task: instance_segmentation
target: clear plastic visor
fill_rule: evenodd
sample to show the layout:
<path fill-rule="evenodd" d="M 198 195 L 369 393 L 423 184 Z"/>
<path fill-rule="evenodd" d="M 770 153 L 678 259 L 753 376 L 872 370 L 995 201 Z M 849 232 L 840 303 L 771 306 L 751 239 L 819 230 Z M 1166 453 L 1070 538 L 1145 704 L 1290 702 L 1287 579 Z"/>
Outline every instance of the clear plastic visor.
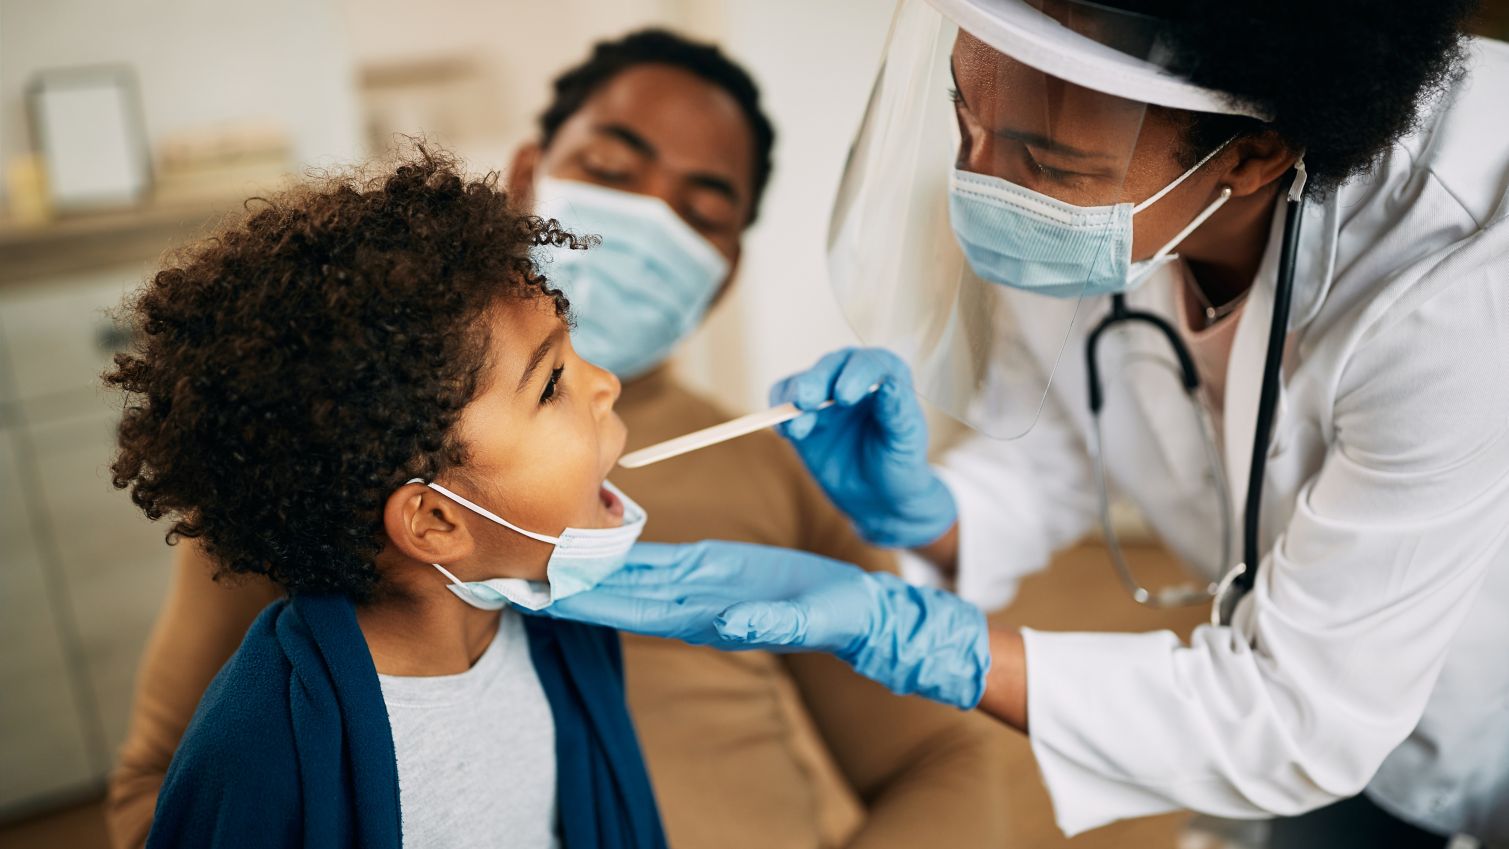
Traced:
<path fill-rule="evenodd" d="M 1103 69 L 1124 60 L 1157 77 L 1153 20 L 1089 4 L 1056 0 L 975 4 L 902 0 L 897 9 L 877 79 L 840 186 L 829 231 L 830 279 L 843 312 L 863 342 L 892 349 L 911 365 L 921 396 L 977 430 L 998 438 L 1016 438 L 1028 431 L 1039 417 L 1056 370 L 1078 363 L 1075 328 L 1085 323 L 1083 301 L 1124 279 L 1133 262 L 1132 207 L 1160 189 L 1132 167 L 1143 138 L 1147 103 L 1071 81 L 1001 49 L 1031 35 L 1040 56 L 1058 57 L 1057 49 L 1098 51 Z"/>

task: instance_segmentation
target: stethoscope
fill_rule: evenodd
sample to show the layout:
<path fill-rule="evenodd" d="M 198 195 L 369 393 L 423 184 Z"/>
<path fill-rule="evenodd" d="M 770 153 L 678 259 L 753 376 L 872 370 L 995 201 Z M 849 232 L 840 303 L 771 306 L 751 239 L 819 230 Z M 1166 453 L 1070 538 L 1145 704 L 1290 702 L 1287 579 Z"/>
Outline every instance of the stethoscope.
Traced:
<path fill-rule="evenodd" d="M 1202 586 L 1186 584 L 1152 592 L 1141 585 L 1126 561 L 1114 533 L 1103 450 L 1100 415 L 1106 400 L 1096 355 L 1099 341 L 1110 328 L 1135 324 L 1151 325 L 1173 350 L 1177 364 L 1177 374 L 1197 416 L 1214 481 L 1222 523 L 1222 555 L 1232 551 L 1232 514 L 1230 493 L 1210 417 L 1199 397 L 1200 382 L 1193 358 L 1176 329 L 1159 314 L 1128 308 L 1123 294 L 1113 295 L 1110 312 L 1089 334 L 1085 343 L 1093 458 L 1099 492 L 1101 521 L 1112 565 L 1136 602 L 1151 607 L 1170 607 L 1212 601 L 1212 624 L 1229 625 L 1237 603 L 1254 586 L 1259 562 L 1259 517 L 1268 449 L 1278 402 L 1303 209 L 1304 169 L 1302 158 L 1289 179 L 1285 222 L 1257 413 L 1245 499 L 1241 557 L 1219 580 Z"/>

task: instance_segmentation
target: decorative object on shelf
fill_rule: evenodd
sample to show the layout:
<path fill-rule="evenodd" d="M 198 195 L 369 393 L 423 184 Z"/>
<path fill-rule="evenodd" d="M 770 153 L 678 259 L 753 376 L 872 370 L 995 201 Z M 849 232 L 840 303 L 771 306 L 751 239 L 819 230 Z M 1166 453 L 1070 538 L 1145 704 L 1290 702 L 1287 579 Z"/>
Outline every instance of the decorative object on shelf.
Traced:
<path fill-rule="evenodd" d="M 6 164 L 5 172 L 8 216 L 18 226 L 32 227 L 44 224 L 52 217 L 52 211 L 47 192 L 45 166 L 40 156 L 32 153 L 14 155 Z"/>
<path fill-rule="evenodd" d="M 98 66 L 39 71 L 28 88 L 27 98 L 35 149 L 43 158 L 51 204 L 60 213 L 134 206 L 146 200 L 152 185 L 151 160 L 134 71 L 125 66 Z"/>

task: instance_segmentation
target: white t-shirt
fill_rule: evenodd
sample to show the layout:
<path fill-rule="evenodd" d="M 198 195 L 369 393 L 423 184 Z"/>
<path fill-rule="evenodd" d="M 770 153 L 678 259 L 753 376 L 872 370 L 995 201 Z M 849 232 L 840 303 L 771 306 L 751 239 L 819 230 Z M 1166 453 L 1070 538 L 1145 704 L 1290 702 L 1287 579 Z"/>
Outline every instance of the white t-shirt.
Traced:
<path fill-rule="evenodd" d="M 495 638 L 471 669 L 456 675 L 420 677 L 378 676 L 393 733 L 399 782 L 403 845 L 411 847 L 445 846 L 460 849 L 505 846 L 527 849 L 558 848 L 555 731 L 550 707 L 533 666 L 520 614 L 505 608 Z"/>

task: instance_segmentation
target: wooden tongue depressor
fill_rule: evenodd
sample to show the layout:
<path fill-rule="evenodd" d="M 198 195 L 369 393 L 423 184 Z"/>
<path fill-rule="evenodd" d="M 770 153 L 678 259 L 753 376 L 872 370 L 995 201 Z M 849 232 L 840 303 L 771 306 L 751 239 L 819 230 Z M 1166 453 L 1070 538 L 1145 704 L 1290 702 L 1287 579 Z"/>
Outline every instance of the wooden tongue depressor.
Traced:
<path fill-rule="evenodd" d="M 788 403 L 741 417 L 626 454 L 620 458 L 618 465 L 627 469 L 635 469 L 708 447 L 798 418 L 805 412 L 797 409 L 794 404 Z M 825 410 L 834 405 L 834 400 L 827 400 L 810 412 Z M 869 386 L 866 392 L 873 393 L 879 389 L 880 383 Z"/>
<path fill-rule="evenodd" d="M 792 420 L 802 415 L 804 411 L 798 410 L 793 403 L 788 403 L 747 415 L 626 454 L 620 458 L 618 465 L 628 469 L 635 469 L 714 445 Z M 830 399 L 814 409 L 823 411 L 834 404 Z"/>

